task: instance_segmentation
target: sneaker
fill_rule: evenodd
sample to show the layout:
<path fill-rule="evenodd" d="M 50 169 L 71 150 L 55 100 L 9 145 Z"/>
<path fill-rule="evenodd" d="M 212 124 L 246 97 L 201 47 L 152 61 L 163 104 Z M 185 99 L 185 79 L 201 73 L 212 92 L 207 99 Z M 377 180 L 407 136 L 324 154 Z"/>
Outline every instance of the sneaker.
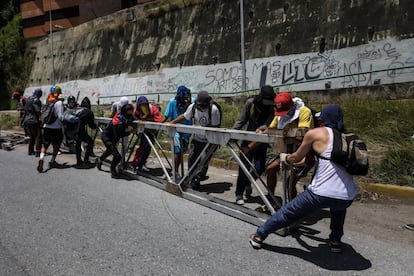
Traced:
<path fill-rule="evenodd" d="M 342 243 L 340 242 L 330 242 L 330 249 L 332 253 L 341 253 L 342 251 Z"/>
<path fill-rule="evenodd" d="M 238 195 L 240 196 L 236 196 L 236 204 L 239 205 L 244 205 L 245 203 L 242 195 Z"/>
<path fill-rule="evenodd" d="M 102 161 L 99 157 L 97 158 L 96 159 L 96 165 L 97 169 L 101 171 L 102 169 Z"/>
<path fill-rule="evenodd" d="M 86 163 L 77 163 L 75 166 L 76 169 L 87 169 L 91 168 L 91 165 L 90 165 Z"/>
<path fill-rule="evenodd" d="M 43 161 L 44 163 L 43 159 L 39 159 L 37 169 L 37 170 L 40 174 L 43 170 Z"/>
<path fill-rule="evenodd" d="M 121 174 L 115 169 L 117 168 L 111 168 L 110 173 L 111 173 L 111 177 L 114 178 L 121 178 Z"/>
<path fill-rule="evenodd" d="M 414 224 L 406 224 L 405 227 L 406 229 L 414 231 Z"/>
<path fill-rule="evenodd" d="M 177 172 L 175 178 L 175 183 L 179 183 L 181 180 L 182 178 Z"/>
<path fill-rule="evenodd" d="M 86 166 L 90 167 L 91 168 L 95 167 L 95 164 L 89 161 L 85 161 L 82 163 Z"/>
<path fill-rule="evenodd" d="M 49 168 L 61 168 L 59 167 L 63 166 L 55 161 L 51 162 L 53 161 L 49 162 Z"/>
<path fill-rule="evenodd" d="M 253 191 L 252 190 L 252 186 L 250 185 L 248 186 L 246 186 L 245 193 L 245 194 L 247 198 L 251 197 Z"/>
<path fill-rule="evenodd" d="M 209 179 L 209 176 L 205 175 L 200 177 L 200 181 L 204 181 Z"/>
<path fill-rule="evenodd" d="M 197 181 L 193 181 L 192 180 L 191 185 L 192 190 L 199 190 L 200 188 L 200 183 Z"/>
<path fill-rule="evenodd" d="M 116 173 L 112 172 L 111 175 L 112 178 L 116 179 L 120 179 L 123 177 L 118 173 Z"/>
<path fill-rule="evenodd" d="M 141 170 L 145 172 L 149 172 L 151 170 L 145 165 L 143 165 L 141 169 Z"/>
<path fill-rule="evenodd" d="M 263 244 L 263 240 L 258 236 L 256 234 L 252 234 L 249 239 L 249 242 L 251 246 L 255 249 L 261 249 Z"/>

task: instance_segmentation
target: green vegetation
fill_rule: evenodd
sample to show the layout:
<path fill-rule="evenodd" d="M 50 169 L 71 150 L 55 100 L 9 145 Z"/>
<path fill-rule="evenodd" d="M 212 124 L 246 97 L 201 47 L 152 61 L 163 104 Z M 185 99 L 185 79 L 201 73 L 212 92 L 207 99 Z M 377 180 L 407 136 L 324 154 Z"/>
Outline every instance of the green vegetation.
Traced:
<path fill-rule="evenodd" d="M 6 129 L 4 130 L 11 129 L 19 125 L 19 118 L 18 113 L 7 113 L 3 114 L 0 114 L 0 123 L 1 129 Z"/>
<path fill-rule="evenodd" d="M 377 178 L 386 182 L 402 185 L 409 185 L 414 187 L 414 147 L 406 145 L 399 145 L 394 148 L 390 148 L 382 157 L 380 163 L 373 168 L 374 174 Z"/>
<path fill-rule="evenodd" d="M 11 108 L 11 95 L 13 91 L 20 91 L 24 90 L 28 80 L 34 56 L 31 50 L 26 48 L 26 43 L 23 37 L 22 32 L 21 15 L 18 13 L 19 1 L 10 0 L 0 5 L 0 89 L 0 109 L 7 109 Z"/>
<path fill-rule="evenodd" d="M 339 103 L 344 110 L 346 127 L 357 134 L 368 143 L 370 155 L 371 168 L 369 176 L 374 180 L 380 182 L 414 186 L 414 142 L 412 138 L 414 131 L 414 100 L 350 100 L 345 102 Z"/>
<path fill-rule="evenodd" d="M 344 109 L 345 124 L 348 130 L 354 132 L 367 142 L 370 154 L 371 169 L 366 181 L 374 181 L 393 184 L 414 186 L 414 141 L 412 137 L 414 133 L 414 100 L 359 100 L 349 100 L 337 103 Z M 222 127 L 227 128 L 231 128 L 237 118 L 243 107 L 246 97 L 236 97 L 231 100 L 219 100 L 225 115 L 222 123 Z M 217 153 L 222 158 L 230 161 L 231 157 L 226 148 L 220 148 Z M 319 111 L 325 104 L 315 104 L 310 106 Z"/>

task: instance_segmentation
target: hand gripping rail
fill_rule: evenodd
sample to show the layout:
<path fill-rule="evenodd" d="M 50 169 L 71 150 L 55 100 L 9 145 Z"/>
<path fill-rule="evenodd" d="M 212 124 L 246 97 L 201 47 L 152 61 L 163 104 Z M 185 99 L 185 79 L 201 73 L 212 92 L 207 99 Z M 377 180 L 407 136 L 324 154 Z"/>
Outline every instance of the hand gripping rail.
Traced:
<path fill-rule="evenodd" d="M 249 209 L 215 199 L 208 195 L 206 197 L 196 193 L 191 193 L 183 191 L 182 184 L 190 180 L 192 176 L 191 172 L 193 168 L 189 168 L 185 175 L 178 182 L 173 168 L 172 171 L 172 175 L 169 174 L 160 155 L 159 156 L 155 143 L 160 148 L 156 136 L 154 144 L 144 131 L 151 130 L 166 132 L 171 140 L 171 157 L 168 161 L 174 169 L 174 145 L 173 140 L 176 132 L 202 135 L 207 138 L 208 143 L 197 160 L 197 164 L 209 148 L 208 145 L 215 145 L 226 146 L 233 158 L 239 165 L 249 180 L 252 186 L 256 189 L 264 203 L 272 214 L 276 211 L 259 186 L 251 172 L 254 168 L 250 162 L 243 162 L 244 155 L 236 153 L 231 144 L 233 141 L 242 140 L 254 141 L 274 145 L 279 144 L 284 137 L 282 132 L 273 132 L 272 135 L 260 134 L 248 131 L 221 128 L 217 128 L 194 126 L 190 126 L 181 124 L 161 123 L 142 121 L 134 121 L 134 128 L 135 126 L 138 134 L 142 134 L 141 139 L 146 139 L 154 152 L 158 160 L 167 179 L 164 190 L 186 198 L 203 205 L 256 225 L 261 225 L 266 219 L 263 215 Z M 102 118 L 100 117 L 95 119 L 98 124 L 106 124 L 111 120 L 108 118 Z M 286 202 L 286 192 L 285 183 L 283 183 L 283 192 L 282 199 L 284 205 Z M 137 177 L 137 179 L 148 183 L 143 177 Z M 154 178 L 151 179 L 149 184 L 154 184 Z M 154 186 L 160 187 L 159 183 Z M 160 178 L 158 182 L 163 182 Z M 135 150 L 131 147 L 129 150 Z M 165 158 L 166 154 L 162 152 Z M 247 163 L 248 167 L 244 164 Z M 263 184 L 264 182 L 260 179 Z"/>

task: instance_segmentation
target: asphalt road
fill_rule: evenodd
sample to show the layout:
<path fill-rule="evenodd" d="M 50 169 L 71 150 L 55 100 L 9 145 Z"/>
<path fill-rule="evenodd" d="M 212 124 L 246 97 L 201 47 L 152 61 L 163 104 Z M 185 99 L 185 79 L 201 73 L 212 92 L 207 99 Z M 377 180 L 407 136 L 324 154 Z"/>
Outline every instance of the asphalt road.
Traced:
<path fill-rule="evenodd" d="M 344 242 L 346 246 L 342 255 L 331 254 L 325 240 L 329 233 L 326 225 L 319 223 L 311 226 L 312 231 L 284 238 L 274 235 L 268 238 L 266 248 L 258 251 L 252 249 L 248 243 L 248 236 L 255 231 L 255 227 L 193 203 L 137 181 L 117 180 L 111 179 L 107 173 L 95 170 L 56 169 L 40 174 L 35 170 L 36 159 L 16 150 L 8 152 L 0 150 L 0 275 L 334 275 L 414 275 L 414 249 L 412 244 L 400 244 L 393 241 L 379 240 L 370 235 L 345 230 Z"/>

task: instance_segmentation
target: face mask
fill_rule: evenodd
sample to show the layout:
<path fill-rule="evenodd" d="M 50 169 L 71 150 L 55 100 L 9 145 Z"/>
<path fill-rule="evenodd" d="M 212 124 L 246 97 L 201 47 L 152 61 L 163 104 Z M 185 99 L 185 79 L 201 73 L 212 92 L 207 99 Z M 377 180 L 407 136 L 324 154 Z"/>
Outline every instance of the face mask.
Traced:
<path fill-rule="evenodd" d="M 295 113 L 295 111 L 296 109 L 294 104 L 286 115 L 288 117 L 292 117 Z"/>
<path fill-rule="evenodd" d="M 147 118 L 149 114 L 149 106 L 146 104 L 142 104 L 141 106 L 140 104 L 140 109 L 142 113 L 142 117 L 145 118 Z"/>
<path fill-rule="evenodd" d="M 206 111 L 208 107 L 208 104 L 197 104 L 197 109 L 202 112 Z"/>

